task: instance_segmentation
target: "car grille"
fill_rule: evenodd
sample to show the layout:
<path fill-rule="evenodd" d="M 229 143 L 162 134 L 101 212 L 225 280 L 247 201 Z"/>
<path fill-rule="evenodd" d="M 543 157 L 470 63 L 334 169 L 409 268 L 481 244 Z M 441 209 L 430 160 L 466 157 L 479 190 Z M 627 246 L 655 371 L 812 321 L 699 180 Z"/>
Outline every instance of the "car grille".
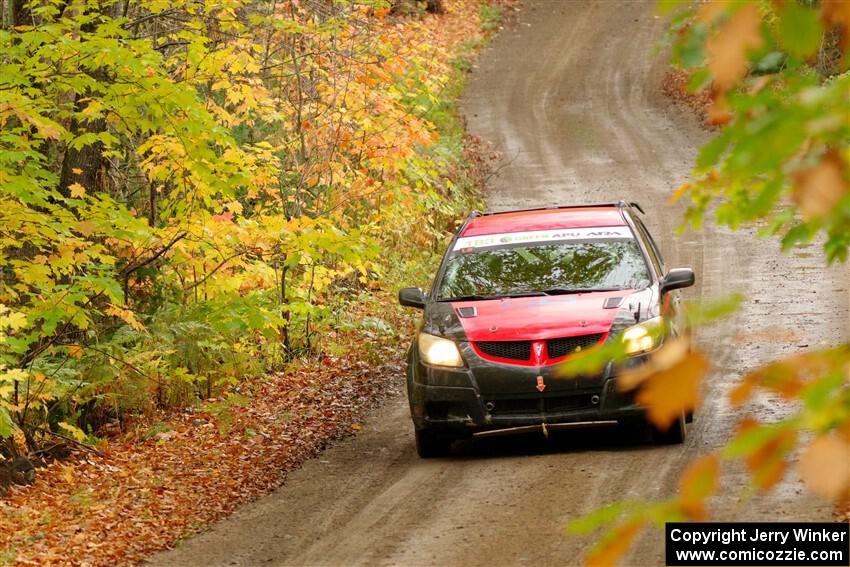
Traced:
<path fill-rule="evenodd" d="M 595 345 L 601 340 L 603 334 L 591 334 L 587 335 L 547 340 L 548 355 L 550 359 L 555 358 L 559 358 L 579 351 Z"/>
<path fill-rule="evenodd" d="M 531 357 L 531 341 L 480 341 L 475 343 L 478 349 L 484 354 L 489 356 L 514 360 L 529 360 Z"/>
<path fill-rule="evenodd" d="M 593 407 L 590 394 L 582 394 L 578 395 L 555 396 L 535 398 L 503 399 L 488 400 L 491 416 L 505 416 L 560 413 L 589 408 Z"/>

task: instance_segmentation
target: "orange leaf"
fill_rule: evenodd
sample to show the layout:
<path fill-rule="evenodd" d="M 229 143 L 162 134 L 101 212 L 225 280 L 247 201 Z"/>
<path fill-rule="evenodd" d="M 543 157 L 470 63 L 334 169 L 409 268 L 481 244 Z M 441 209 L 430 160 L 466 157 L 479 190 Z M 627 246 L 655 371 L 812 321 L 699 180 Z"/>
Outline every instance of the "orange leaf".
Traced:
<path fill-rule="evenodd" d="M 669 200 L 671 204 L 675 203 L 681 199 L 687 192 L 690 188 L 690 183 L 685 182 L 676 189 L 671 196 Z"/>
<path fill-rule="evenodd" d="M 725 92 L 747 73 L 747 55 L 748 51 L 759 47 L 763 40 L 760 29 L 761 21 L 757 5 L 748 3 L 743 6 L 723 24 L 718 32 L 705 43 L 708 56 L 708 67 L 714 79 L 714 86 L 721 91 Z"/>
<path fill-rule="evenodd" d="M 385 8 L 376 9 L 374 13 L 377 18 L 383 21 L 388 13 L 390 12 L 390 8 L 388 7 L 383 7 Z"/>
<path fill-rule="evenodd" d="M 725 96 L 719 96 L 714 98 L 708 108 L 706 119 L 708 124 L 716 126 L 721 126 L 729 123 L 732 119 L 732 115 L 729 109 Z"/>
<path fill-rule="evenodd" d="M 644 525 L 644 521 L 635 519 L 627 522 L 607 537 L 585 558 L 585 567 L 609 567 L 615 565 L 620 558 L 628 549 L 634 539 Z"/>
<path fill-rule="evenodd" d="M 730 403 L 734 408 L 743 404 L 752 396 L 758 381 L 751 374 L 744 377 L 739 384 L 730 391 L 728 397 Z"/>
<path fill-rule="evenodd" d="M 717 490 L 720 471 L 720 459 L 715 455 L 708 455 L 692 463 L 681 477 L 680 486 L 679 504 L 683 513 L 692 519 L 699 520 L 706 518 L 705 499 L 713 494 Z"/>
<path fill-rule="evenodd" d="M 844 196 L 850 192 L 850 186 L 847 182 L 847 169 L 843 161 L 836 151 L 832 151 L 824 156 L 818 165 L 800 172 L 795 177 L 795 185 L 792 195 L 792 199 L 799 208 L 804 217 L 808 219 L 824 217 L 833 211 L 839 204 Z"/>
<path fill-rule="evenodd" d="M 59 476 L 60 476 L 62 480 L 68 484 L 73 484 L 75 480 L 74 468 L 73 465 L 62 465 L 59 470 L 60 470 Z"/>
<path fill-rule="evenodd" d="M 684 412 L 690 411 L 696 408 L 699 396 L 699 384 L 710 366 L 704 355 L 697 351 L 692 351 L 686 338 L 674 338 L 668 340 L 650 359 L 647 363 L 635 370 L 623 374 L 618 380 L 619 387 L 626 390 L 641 386 L 635 400 L 646 408 L 649 420 L 661 429 L 667 428 Z"/>
<path fill-rule="evenodd" d="M 725 12 L 731 5 L 730 0 L 717 0 L 710 2 L 704 2 L 700 4 L 695 16 L 698 21 L 710 24 L 721 14 Z"/>
<path fill-rule="evenodd" d="M 83 353 L 83 349 L 78 345 L 69 345 L 66 349 L 69 356 L 73 357 L 78 359 L 82 357 Z"/>
<path fill-rule="evenodd" d="M 827 27 L 834 26 L 838 27 L 840 31 L 840 44 L 845 54 L 850 40 L 850 9 L 848 9 L 846 0 L 822 0 L 821 5 L 821 14 L 823 22 Z"/>
<path fill-rule="evenodd" d="M 744 457 L 744 461 L 753 478 L 754 485 L 763 491 L 767 491 L 781 479 L 787 467 L 786 456 L 794 448 L 797 439 L 795 430 L 783 429 L 778 431 Z M 760 426 L 758 422 L 750 418 L 746 418 L 741 421 L 738 430 L 738 436 Z"/>
<path fill-rule="evenodd" d="M 806 449 L 798 465 L 798 472 L 810 490 L 819 496 L 829 500 L 839 500 L 848 498 L 850 487 L 850 444 L 843 437 L 830 433 L 819 437 Z"/>
<path fill-rule="evenodd" d="M 846 356 L 838 352 L 826 351 L 824 352 L 806 352 L 791 356 L 758 369 L 744 377 L 744 382 L 752 382 L 754 386 L 761 386 L 777 393 L 787 400 L 795 400 L 803 388 L 807 377 L 817 377 L 829 372 L 839 364 L 845 364 Z"/>
<path fill-rule="evenodd" d="M 131 310 L 122 308 L 115 305 L 111 305 L 105 309 L 105 313 L 108 315 L 114 316 L 122 320 L 135 330 L 143 330 L 144 326 L 136 318 L 134 314 Z"/>

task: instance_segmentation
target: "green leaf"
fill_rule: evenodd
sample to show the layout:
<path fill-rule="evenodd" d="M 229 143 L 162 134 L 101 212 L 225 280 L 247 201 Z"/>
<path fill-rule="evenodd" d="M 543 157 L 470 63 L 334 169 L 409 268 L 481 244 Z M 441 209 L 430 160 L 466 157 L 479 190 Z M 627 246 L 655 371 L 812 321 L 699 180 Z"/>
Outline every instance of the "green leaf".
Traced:
<path fill-rule="evenodd" d="M 704 173 L 716 165 L 729 144 L 729 135 L 722 134 L 717 136 L 701 148 L 697 159 L 695 171 L 700 173 Z"/>
<path fill-rule="evenodd" d="M 737 435 L 723 450 L 723 455 L 728 458 L 737 458 L 750 454 L 783 433 L 783 431 L 790 429 L 795 429 L 799 425 L 795 419 L 789 419 L 784 421 L 768 424 L 761 424 Z"/>
<path fill-rule="evenodd" d="M 684 40 L 678 45 L 675 53 L 678 61 L 684 68 L 695 68 L 701 66 L 704 62 L 705 56 L 703 47 L 706 35 L 706 29 L 704 25 L 694 25 L 688 32 Z"/>
<path fill-rule="evenodd" d="M 719 300 L 709 301 L 700 301 L 688 304 L 686 308 L 686 316 L 689 326 L 696 327 L 702 326 L 727 316 L 738 310 L 743 302 L 744 296 L 739 293 L 733 293 Z"/>
<path fill-rule="evenodd" d="M 75 426 L 65 422 L 59 422 L 58 425 L 61 429 L 65 430 L 68 433 L 77 441 L 82 442 L 86 440 L 86 434 L 82 430 Z"/>
<path fill-rule="evenodd" d="M 770 74 L 778 72 L 784 63 L 786 58 L 785 54 L 779 51 L 772 51 L 760 59 L 755 65 L 754 70 L 756 74 Z"/>
<path fill-rule="evenodd" d="M 821 44 L 823 31 L 817 11 L 804 7 L 794 0 L 784 2 L 780 15 L 780 20 L 778 28 L 778 41 L 781 47 L 793 56 L 804 59 L 816 53 Z"/>
<path fill-rule="evenodd" d="M 10 437 L 13 433 L 15 429 L 15 425 L 7 409 L 0 404 L 0 438 L 6 438 Z"/>
<path fill-rule="evenodd" d="M 633 514 L 647 509 L 650 506 L 645 502 L 629 500 L 614 503 L 596 510 L 575 520 L 569 522 L 565 527 L 566 533 L 572 535 L 583 535 L 588 534 L 598 529 L 603 526 L 613 523 L 625 514 Z"/>

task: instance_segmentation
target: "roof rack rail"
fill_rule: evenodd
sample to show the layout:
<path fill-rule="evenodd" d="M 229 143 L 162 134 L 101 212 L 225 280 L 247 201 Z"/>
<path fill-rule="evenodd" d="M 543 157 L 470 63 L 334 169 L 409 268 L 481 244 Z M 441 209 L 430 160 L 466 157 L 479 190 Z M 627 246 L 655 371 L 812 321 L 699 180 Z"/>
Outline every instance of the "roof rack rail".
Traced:
<path fill-rule="evenodd" d="M 485 216 L 489 216 L 509 213 L 522 212 L 528 212 L 544 210 L 575 209 L 601 207 L 614 207 L 623 208 L 632 207 L 644 214 L 646 213 L 637 201 L 627 201 L 622 200 L 613 202 L 567 205 L 561 205 L 536 207 L 521 209 L 513 209 L 501 211 L 487 211 L 481 212 L 473 210 L 469 217 Z"/>

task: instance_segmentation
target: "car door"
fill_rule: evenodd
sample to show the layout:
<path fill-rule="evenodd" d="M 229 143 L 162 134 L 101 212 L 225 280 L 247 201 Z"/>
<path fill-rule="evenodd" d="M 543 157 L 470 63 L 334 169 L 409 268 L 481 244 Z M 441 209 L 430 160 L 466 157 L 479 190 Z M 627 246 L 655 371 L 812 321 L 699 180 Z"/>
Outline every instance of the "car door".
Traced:
<path fill-rule="evenodd" d="M 678 290 L 665 293 L 661 293 L 660 301 L 661 309 L 661 315 L 670 322 L 672 334 L 677 335 L 684 332 L 684 315 L 681 305 L 681 296 Z M 631 217 L 641 238 L 645 243 L 650 262 L 658 275 L 659 279 L 663 279 L 664 275 L 668 272 L 657 243 L 641 220 L 635 216 Z"/>

